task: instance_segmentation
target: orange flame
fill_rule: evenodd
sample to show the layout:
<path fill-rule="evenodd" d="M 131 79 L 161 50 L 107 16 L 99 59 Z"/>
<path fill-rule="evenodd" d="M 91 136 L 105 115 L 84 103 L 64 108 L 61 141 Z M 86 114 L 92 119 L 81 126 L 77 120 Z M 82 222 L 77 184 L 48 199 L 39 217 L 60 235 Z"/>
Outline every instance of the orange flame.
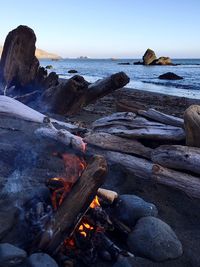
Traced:
<path fill-rule="evenodd" d="M 95 209 L 93 208 L 100 207 L 100 205 L 99 201 L 98 196 L 95 196 L 95 197 L 91 204 L 90 203 L 90 208 Z"/>

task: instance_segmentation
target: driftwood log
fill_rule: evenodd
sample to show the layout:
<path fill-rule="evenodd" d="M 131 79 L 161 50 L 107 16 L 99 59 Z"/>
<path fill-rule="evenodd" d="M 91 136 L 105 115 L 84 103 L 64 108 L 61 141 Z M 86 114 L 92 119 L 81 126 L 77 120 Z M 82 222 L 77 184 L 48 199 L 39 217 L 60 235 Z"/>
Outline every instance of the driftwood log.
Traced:
<path fill-rule="evenodd" d="M 124 138 L 110 134 L 101 132 L 96 132 L 87 134 L 83 141 L 89 144 L 92 145 L 108 150 L 121 152 L 129 154 L 132 154 L 141 156 L 145 158 L 150 158 L 152 149 L 144 146 L 139 141 L 130 139 Z"/>
<path fill-rule="evenodd" d="M 86 148 L 86 143 L 84 143 L 83 139 L 80 137 L 71 133 L 68 131 L 64 129 L 57 130 L 56 128 L 51 126 L 52 127 L 42 127 L 36 130 L 35 133 L 38 137 L 47 137 L 55 140 L 60 142 L 65 145 L 70 146 L 75 149 L 82 152 L 85 152 Z"/>
<path fill-rule="evenodd" d="M 189 146 L 196 147 L 200 147 L 200 106 L 198 105 L 192 105 L 185 111 L 184 116 L 184 121 L 186 136 L 186 144 Z"/>
<path fill-rule="evenodd" d="M 117 152 L 112 152 L 108 151 L 108 152 L 103 151 L 102 153 L 111 164 L 116 164 L 120 169 L 126 173 L 131 174 L 133 178 L 138 178 L 144 181 L 152 182 L 156 184 L 160 184 L 165 185 L 174 189 L 179 190 L 191 197 L 195 198 L 200 199 L 200 178 L 189 174 L 167 168 L 163 167 L 148 160 L 130 155 L 124 154 Z"/>
<path fill-rule="evenodd" d="M 163 145 L 153 150 L 151 156 L 152 161 L 166 167 L 174 169 L 183 170 L 189 171 L 200 175 L 200 148 L 176 145 Z"/>
<path fill-rule="evenodd" d="M 78 127 L 72 124 L 56 120 L 52 118 L 48 118 L 48 120 L 47 120 L 47 116 L 33 109 L 14 99 L 10 97 L 0 95 L 0 114 L 4 114 L 8 116 L 19 118 L 28 121 L 30 121 L 38 123 L 43 123 L 47 121 L 50 122 L 55 125 L 58 125 L 63 127 L 69 130 L 76 130 L 77 128 Z"/>
<path fill-rule="evenodd" d="M 139 178 L 149 180 L 151 176 L 153 163 L 151 161 L 141 158 L 136 157 L 131 155 L 124 154 L 117 152 L 113 152 L 109 151 L 104 154 L 108 161 L 118 166 L 127 173 L 129 173 Z"/>
<path fill-rule="evenodd" d="M 90 103 L 95 101 L 95 100 L 108 94 L 126 85 L 130 80 L 128 76 L 123 72 L 119 72 L 108 77 L 104 79 L 99 80 L 92 84 L 88 83 L 83 77 L 76 75 L 65 82 L 61 82 L 58 86 L 47 89 L 44 94 L 43 98 L 52 110 L 53 112 L 61 114 L 66 114 L 70 115 L 75 114 L 80 111 L 82 107 L 86 106 Z"/>
<path fill-rule="evenodd" d="M 152 120 L 163 123 L 165 124 L 183 128 L 184 126 L 184 120 L 180 118 L 170 115 L 163 113 L 154 109 L 148 109 L 147 111 L 145 110 L 140 110 L 139 109 L 138 114 Z"/>
<path fill-rule="evenodd" d="M 156 183 L 165 185 L 181 191 L 188 195 L 188 196 L 200 199 L 200 178 L 184 173 L 169 169 L 163 167 L 159 165 L 153 165 L 152 172 L 152 177 L 151 175 L 152 180 Z"/>
<path fill-rule="evenodd" d="M 88 165 L 82 174 L 79 180 L 76 182 L 67 198 L 63 202 L 63 203 L 56 212 L 54 216 L 53 223 L 51 222 L 47 225 L 46 230 L 40 237 L 40 240 L 36 247 L 51 254 L 55 254 L 66 238 L 69 237 L 84 214 L 87 210 L 90 204 L 94 198 L 97 192 L 98 188 L 102 185 L 104 181 L 104 177 L 107 171 L 107 165 L 105 159 L 101 156 L 95 156 Z"/>
<path fill-rule="evenodd" d="M 113 120 L 113 114 L 111 118 L 109 116 L 95 121 L 92 126 L 95 132 L 103 132 L 116 135 L 123 137 L 139 139 L 162 140 L 176 141 L 180 141 L 185 139 L 185 133 L 182 128 L 164 124 L 158 122 L 150 121 L 143 117 L 137 116 L 133 113 L 129 113 L 123 112 L 125 113 L 120 113 L 120 119 L 114 119 L 117 118 L 117 113 Z M 129 114 L 127 119 L 125 114 Z M 124 114 L 124 119 L 122 115 L 122 114 Z"/>

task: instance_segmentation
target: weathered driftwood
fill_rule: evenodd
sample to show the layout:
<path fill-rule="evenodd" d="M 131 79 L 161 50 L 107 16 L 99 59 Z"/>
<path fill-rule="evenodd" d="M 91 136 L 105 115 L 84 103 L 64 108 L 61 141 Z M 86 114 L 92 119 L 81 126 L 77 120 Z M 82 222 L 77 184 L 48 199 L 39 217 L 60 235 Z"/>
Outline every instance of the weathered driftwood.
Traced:
<path fill-rule="evenodd" d="M 163 145 L 153 150 L 151 156 L 152 161 L 166 167 L 174 169 L 185 170 L 200 174 L 200 148 L 188 147 L 189 146 L 171 145 Z"/>
<path fill-rule="evenodd" d="M 104 177 L 107 171 L 107 165 L 105 159 L 101 156 L 95 156 L 92 160 L 87 166 L 85 170 L 80 178 L 73 187 L 69 195 L 63 202 L 63 203 L 55 213 L 53 223 L 51 222 L 47 225 L 46 230 L 40 237 L 40 241 L 37 248 L 50 253 L 55 254 L 57 250 L 62 244 L 65 239 L 70 236 L 73 231 L 83 215 L 85 213 L 96 194 L 98 189 L 104 181 Z"/>
<path fill-rule="evenodd" d="M 120 168 L 126 172 L 133 174 L 136 177 L 149 180 L 151 176 L 153 163 L 151 161 L 141 158 L 136 157 L 131 155 L 124 154 L 117 152 L 111 152 L 109 151 L 104 154 L 107 159 L 112 163 L 117 164 Z"/>
<path fill-rule="evenodd" d="M 181 141 L 185 139 L 185 134 L 183 129 L 177 127 L 166 125 L 162 124 L 164 125 L 154 126 L 145 126 L 141 128 L 131 129 L 126 129 L 126 127 L 119 127 L 115 126 L 108 128 L 104 128 L 98 129 L 98 131 L 116 135 L 123 137 L 130 138 L 140 139 L 159 140 L 177 141 Z"/>
<path fill-rule="evenodd" d="M 184 173 L 169 169 L 163 167 L 159 165 L 153 165 L 152 172 L 152 180 L 156 183 L 165 185 L 181 191 L 187 194 L 188 196 L 200 199 L 200 178 Z"/>
<path fill-rule="evenodd" d="M 163 113 L 154 109 L 148 109 L 147 111 L 145 110 L 139 110 L 138 113 L 140 115 L 153 120 L 156 121 L 169 125 L 170 125 L 178 127 L 184 127 L 184 123 L 183 119 L 170 115 Z"/>
<path fill-rule="evenodd" d="M 118 198 L 118 193 L 114 191 L 101 188 L 99 188 L 97 192 L 97 196 L 98 196 L 104 200 L 110 203 L 111 205 L 114 201 L 114 200 Z"/>
<path fill-rule="evenodd" d="M 185 133 L 182 128 L 164 124 L 158 122 L 150 121 L 145 118 L 138 116 L 135 117 L 135 113 L 127 113 L 125 112 L 120 114 L 130 114 L 127 119 L 122 117 L 121 115 L 121 119 L 114 119 L 117 117 L 117 113 L 110 118 L 109 116 L 95 121 L 92 125 L 93 129 L 98 132 L 103 132 L 113 134 L 124 137 L 140 139 L 163 140 L 180 141 L 185 139 Z"/>
<path fill-rule="evenodd" d="M 200 106 L 198 105 L 192 105 L 185 111 L 184 116 L 184 121 L 186 136 L 186 144 L 189 146 L 196 147 L 200 147 Z"/>
<path fill-rule="evenodd" d="M 126 85 L 130 80 L 128 76 L 123 72 L 119 72 L 108 77 L 104 79 L 99 80 L 93 84 L 89 84 L 83 77 L 76 75 L 65 82 L 58 85 L 59 86 L 48 88 L 50 89 L 46 90 L 43 96 L 44 100 L 48 103 L 50 108 L 56 113 L 62 114 L 66 114 L 70 115 L 79 112 L 82 107 L 86 106 L 90 103 Z"/>
<path fill-rule="evenodd" d="M 14 99 L 10 97 L 0 95 L 0 113 L 9 116 L 16 117 L 21 119 L 38 123 L 44 123 L 47 117 L 43 114 L 33 109 Z M 53 123 L 55 125 L 57 124 L 70 130 L 70 129 L 74 130 L 77 129 L 77 126 L 73 125 L 74 124 L 67 123 L 53 119 L 54 118 L 48 118 L 49 122 Z"/>
<path fill-rule="evenodd" d="M 129 154 L 133 154 L 141 156 L 146 158 L 150 158 L 152 149 L 144 146 L 139 141 L 130 139 L 124 138 L 106 133 L 100 132 L 94 132 L 86 135 L 84 139 L 85 142 L 89 144 L 94 145 L 103 149 L 121 152 Z"/>
<path fill-rule="evenodd" d="M 36 130 L 35 133 L 37 136 L 42 137 L 46 137 L 51 138 L 62 143 L 63 144 L 68 146 L 72 146 L 72 148 L 76 149 L 82 152 L 85 152 L 86 147 L 86 143 L 84 143 L 83 139 L 80 137 L 76 135 L 74 135 L 68 131 L 64 129 L 57 130 L 56 128 L 51 126 L 52 127 L 42 127 Z"/>

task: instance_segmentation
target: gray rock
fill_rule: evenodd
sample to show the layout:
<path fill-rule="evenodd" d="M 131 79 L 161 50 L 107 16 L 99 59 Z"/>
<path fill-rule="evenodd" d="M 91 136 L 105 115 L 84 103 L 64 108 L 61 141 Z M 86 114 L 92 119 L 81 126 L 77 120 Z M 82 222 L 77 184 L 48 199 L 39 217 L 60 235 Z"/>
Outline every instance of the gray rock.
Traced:
<path fill-rule="evenodd" d="M 158 77 L 159 79 L 168 80 L 180 80 L 184 78 L 176 74 L 171 72 L 168 72 L 163 74 Z"/>
<path fill-rule="evenodd" d="M 117 261 L 116 262 L 112 267 L 131 267 L 134 266 L 130 263 L 129 258 L 123 257 L 119 257 Z"/>
<path fill-rule="evenodd" d="M 160 263 L 156 263 L 156 265 L 155 266 L 155 262 L 150 261 L 150 260 L 138 257 L 122 257 L 120 256 L 117 261 L 112 267 L 151 267 L 160 266 Z M 171 266 L 173 265 L 168 265 Z"/>
<path fill-rule="evenodd" d="M 42 253 L 37 253 L 33 254 L 29 257 L 28 262 L 28 266 L 31 267 L 58 267 L 58 266 L 54 259 L 49 256 L 48 254 Z"/>
<path fill-rule="evenodd" d="M 154 204 L 146 202 L 141 198 L 137 196 L 133 195 L 121 195 L 118 200 L 113 210 L 115 216 L 130 227 L 135 225 L 136 221 L 142 217 L 151 216 L 157 216 L 158 212 L 156 207 Z"/>
<path fill-rule="evenodd" d="M 70 70 L 67 72 L 73 74 L 74 73 L 78 73 L 78 71 L 73 69 L 71 70 Z"/>
<path fill-rule="evenodd" d="M 173 65 L 173 64 L 170 58 L 168 57 L 161 57 L 151 63 L 153 65 Z"/>
<path fill-rule="evenodd" d="M 18 213 L 18 209 L 15 207 L 10 207 L 8 201 L 0 201 L 0 240 L 3 239 L 6 234 L 11 230 L 14 225 L 16 221 L 15 222 Z"/>
<path fill-rule="evenodd" d="M 155 261 L 165 261 L 169 259 L 174 259 L 182 255 L 183 251 L 181 242 L 178 239 L 176 235 L 169 225 L 157 218 L 149 216 L 150 217 L 145 217 L 140 219 L 137 223 L 134 229 L 130 234 L 127 241 L 130 250 L 134 253 L 148 258 Z"/>
<path fill-rule="evenodd" d="M 2 243 L 1 245 L 0 243 L 0 265 L 1 267 L 5 267 L 16 266 L 24 262 L 27 256 L 26 252 L 23 250 L 10 244 L 6 243 Z"/>

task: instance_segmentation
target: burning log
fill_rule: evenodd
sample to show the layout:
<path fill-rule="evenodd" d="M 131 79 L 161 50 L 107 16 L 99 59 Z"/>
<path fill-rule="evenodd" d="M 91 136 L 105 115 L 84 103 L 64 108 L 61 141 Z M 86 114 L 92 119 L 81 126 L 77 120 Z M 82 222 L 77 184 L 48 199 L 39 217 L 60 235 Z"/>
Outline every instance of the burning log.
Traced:
<path fill-rule="evenodd" d="M 48 127 L 42 127 L 36 130 L 35 133 L 38 136 L 46 137 L 51 138 L 62 143 L 63 144 L 69 146 L 69 144 L 73 148 L 82 152 L 85 152 L 86 148 L 86 144 L 81 137 L 74 135 L 68 131 L 64 129 L 57 130 L 56 128 L 51 126 L 52 127 L 46 128 Z"/>
<path fill-rule="evenodd" d="M 82 217 L 87 210 L 90 204 L 94 198 L 98 189 L 104 181 L 104 177 L 107 171 L 107 165 L 105 159 L 101 156 L 95 156 L 89 163 L 78 181 L 74 185 L 71 190 L 68 196 L 63 202 L 57 211 L 54 216 L 53 223 L 50 221 L 46 227 L 46 231 L 40 236 L 39 241 L 36 247 L 41 250 L 46 251 L 52 254 L 55 254 L 66 238 L 70 236 L 70 235 L 76 227 Z"/>
<path fill-rule="evenodd" d="M 188 196 L 200 199 L 200 179 L 191 175 L 184 173 L 165 168 L 159 165 L 153 165 L 152 170 L 152 180 L 156 183 L 161 184 L 180 190 L 188 195 Z"/>
<path fill-rule="evenodd" d="M 58 86 L 49 88 L 50 89 L 46 90 L 43 96 L 44 100 L 48 103 L 50 107 L 55 113 L 72 115 L 80 111 L 81 108 L 98 99 L 126 85 L 130 80 L 128 76 L 123 72 L 119 72 L 108 77 L 104 79 L 99 80 L 93 84 L 89 84 L 83 77 L 76 75 L 64 83 L 60 83 Z"/>
<path fill-rule="evenodd" d="M 44 123 L 47 117 L 43 114 L 33 109 L 14 99 L 10 97 L 0 95 L 0 113 L 8 116 L 15 117 L 28 121 L 30 121 L 38 123 Z M 76 130 L 77 128 L 78 127 L 72 124 L 56 120 L 52 118 L 48 118 L 49 121 L 55 125 L 58 125 L 66 128 L 70 130 Z"/>
<path fill-rule="evenodd" d="M 184 146 L 177 145 L 173 145 L 167 146 L 169 145 L 163 145 L 153 150 L 151 156 L 152 161 L 165 167 L 171 168 L 173 169 L 184 170 L 193 172 L 197 174 L 200 174 L 200 150 L 199 148 Z"/>
<path fill-rule="evenodd" d="M 140 110 L 139 109 L 138 114 L 149 119 L 169 125 L 173 126 L 180 127 L 184 128 L 184 123 L 183 119 L 170 115 L 168 115 L 166 114 L 151 108 L 152 109 L 144 110 Z"/>
<path fill-rule="evenodd" d="M 118 136 L 112 135 L 107 133 L 99 132 L 95 132 L 93 133 L 89 133 L 84 139 L 85 142 L 92 145 L 108 150 L 116 151 L 125 153 L 129 154 L 133 154 L 141 156 L 145 158 L 150 158 L 151 153 L 152 149 L 144 146 L 139 141 L 135 140 L 131 140 L 127 138 L 122 138 Z"/>

